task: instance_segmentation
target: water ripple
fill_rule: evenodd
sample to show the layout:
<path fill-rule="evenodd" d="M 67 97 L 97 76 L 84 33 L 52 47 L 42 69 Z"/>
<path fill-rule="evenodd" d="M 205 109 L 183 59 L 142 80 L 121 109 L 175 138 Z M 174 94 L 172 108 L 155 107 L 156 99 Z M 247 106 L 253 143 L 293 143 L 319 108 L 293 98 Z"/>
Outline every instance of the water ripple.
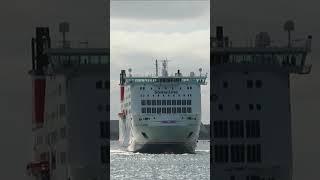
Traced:
<path fill-rule="evenodd" d="M 148 180 L 152 179 L 175 180 L 175 179 L 180 180 L 188 179 L 197 180 L 209 179 L 210 161 L 209 142 L 205 141 L 199 141 L 197 151 L 196 149 L 196 154 L 152 154 L 136 153 L 128 152 L 122 149 L 118 146 L 116 142 L 111 142 L 110 159 L 110 167 L 111 179 L 117 180 L 118 179 L 124 180 L 128 179 L 133 180 Z"/>

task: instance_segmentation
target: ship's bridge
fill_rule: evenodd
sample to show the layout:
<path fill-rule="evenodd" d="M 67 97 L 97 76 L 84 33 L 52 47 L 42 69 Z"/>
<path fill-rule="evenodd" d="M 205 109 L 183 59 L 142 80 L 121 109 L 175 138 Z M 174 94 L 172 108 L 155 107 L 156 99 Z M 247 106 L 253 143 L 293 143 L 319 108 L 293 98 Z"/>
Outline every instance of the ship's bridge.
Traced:
<path fill-rule="evenodd" d="M 177 76 L 159 77 L 125 77 L 125 80 L 126 84 L 130 84 L 141 83 L 145 84 L 148 83 L 169 83 L 167 84 L 173 83 L 171 84 L 177 83 L 196 84 L 204 85 L 208 84 L 206 82 L 207 75 L 203 75 L 199 76 Z"/>
<path fill-rule="evenodd" d="M 102 66 L 109 63 L 109 56 L 108 49 L 102 48 L 50 48 L 45 51 L 45 53 L 48 57 L 50 67 L 53 71 L 57 72 L 69 69 L 78 68 L 92 67 L 97 68 L 102 67 L 105 71 L 105 66 Z"/>
<path fill-rule="evenodd" d="M 307 54 L 311 52 L 311 43 L 312 37 L 309 35 L 307 39 L 299 40 L 303 43 L 293 43 L 290 39 L 288 45 L 284 46 L 279 46 L 271 45 L 271 41 L 267 33 L 262 33 L 258 34 L 256 38 L 256 42 L 255 46 L 241 47 L 232 46 L 232 42 L 230 42 L 228 37 L 223 37 L 223 32 L 222 27 L 217 27 L 217 33 L 216 38 L 211 38 L 211 52 L 213 59 L 212 64 L 213 62 L 214 67 L 219 65 L 219 69 L 226 69 L 230 70 L 237 69 L 249 69 L 253 71 L 282 71 L 290 73 L 305 74 L 309 74 L 312 66 L 310 64 L 306 64 L 306 60 Z"/>
<path fill-rule="evenodd" d="M 284 47 L 285 48 L 277 47 L 270 48 L 242 47 L 231 47 L 227 48 L 213 48 L 212 52 L 214 57 L 213 62 L 214 65 L 225 65 L 229 64 L 238 65 L 244 64 L 248 66 L 253 65 L 258 66 L 256 65 L 261 65 L 265 67 L 265 68 L 269 67 L 273 67 L 277 69 L 280 68 L 283 70 L 294 73 L 303 74 L 309 74 L 312 66 L 308 64 L 305 64 L 306 57 L 308 52 L 308 49 L 301 47 L 290 48 Z"/>

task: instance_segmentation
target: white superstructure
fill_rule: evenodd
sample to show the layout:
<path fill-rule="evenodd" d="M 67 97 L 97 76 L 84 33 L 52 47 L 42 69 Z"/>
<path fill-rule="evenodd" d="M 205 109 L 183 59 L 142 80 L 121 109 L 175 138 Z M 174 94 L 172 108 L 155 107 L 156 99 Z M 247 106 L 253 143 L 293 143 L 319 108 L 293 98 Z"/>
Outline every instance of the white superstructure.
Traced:
<path fill-rule="evenodd" d="M 212 161 L 211 175 L 212 179 L 223 180 L 292 180 L 292 143 L 290 97 L 290 74 L 309 74 L 311 70 L 311 65 L 306 65 L 306 56 L 310 52 L 311 42 L 311 36 L 300 46 L 292 43 L 289 35 L 289 43 L 285 46 L 272 46 L 270 38 L 267 33 L 261 33 L 257 35 L 256 42 L 254 47 L 232 47 L 228 38 L 223 36 L 223 31 L 222 27 L 217 27 L 216 35 L 211 48 L 212 57 L 211 66 L 212 83 L 211 90 L 212 96 L 211 117 L 211 133 L 212 137 L 211 148 L 211 155 Z"/>
<path fill-rule="evenodd" d="M 31 178 L 39 180 L 104 180 L 109 178 L 108 170 L 109 164 L 109 113 L 108 100 L 109 81 L 107 78 L 109 60 L 108 49 L 87 48 L 82 49 L 65 46 L 65 39 L 63 48 L 51 48 L 49 33 L 49 28 L 37 28 L 37 35 L 33 42 L 33 67 L 30 73 L 33 80 L 33 105 L 33 127 L 32 132 L 34 141 L 33 144 L 33 159 L 28 165 L 28 171 Z"/>
<path fill-rule="evenodd" d="M 195 75 L 192 71 L 189 75 L 182 75 L 179 69 L 173 76 L 168 75 L 167 66 L 167 60 L 162 61 L 162 75 L 158 77 L 158 64 L 156 61 L 156 76 L 143 77 L 141 76 L 133 76 L 130 68 L 128 77 L 123 69 L 120 75 L 120 95 L 121 107 L 119 127 L 119 140 L 121 144 L 128 148 L 129 151 L 142 152 L 189 152 L 194 153 L 201 123 L 201 92 L 200 85 L 205 85 L 207 76 L 202 74 Z"/>

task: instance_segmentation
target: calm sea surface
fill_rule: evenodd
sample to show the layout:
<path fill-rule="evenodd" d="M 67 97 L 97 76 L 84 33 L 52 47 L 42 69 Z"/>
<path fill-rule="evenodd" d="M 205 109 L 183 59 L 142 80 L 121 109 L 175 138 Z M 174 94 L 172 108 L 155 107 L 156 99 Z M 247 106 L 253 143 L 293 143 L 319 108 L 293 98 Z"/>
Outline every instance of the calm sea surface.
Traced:
<path fill-rule="evenodd" d="M 187 179 L 198 180 L 204 180 L 209 179 L 210 167 L 210 145 L 208 140 L 204 141 L 199 141 L 197 147 L 196 154 L 150 154 L 136 153 L 128 152 L 120 148 L 117 141 L 111 141 L 110 156 L 110 162 L 111 160 L 110 169 L 111 179 L 116 180 L 130 179 L 131 180 L 151 180 L 155 179 L 174 180 L 183 180 Z"/>

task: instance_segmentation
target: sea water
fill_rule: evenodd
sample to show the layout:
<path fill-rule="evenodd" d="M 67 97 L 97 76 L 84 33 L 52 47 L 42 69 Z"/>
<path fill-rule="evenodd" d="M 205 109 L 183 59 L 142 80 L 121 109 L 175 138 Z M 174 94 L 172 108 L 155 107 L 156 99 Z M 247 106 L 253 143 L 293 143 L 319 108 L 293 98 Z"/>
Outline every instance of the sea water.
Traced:
<path fill-rule="evenodd" d="M 199 140 L 195 154 L 155 154 L 135 153 L 129 152 L 125 150 L 120 147 L 117 141 L 111 141 L 110 154 L 110 173 L 111 179 L 116 180 L 123 180 L 127 179 L 134 180 L 151 180 L 155 179 L 174 180 L 183 180 L 187 179 L 198 180 L 204 180 L 209 179 L 210 175 L 210 144 L 209 140 Z"/>

